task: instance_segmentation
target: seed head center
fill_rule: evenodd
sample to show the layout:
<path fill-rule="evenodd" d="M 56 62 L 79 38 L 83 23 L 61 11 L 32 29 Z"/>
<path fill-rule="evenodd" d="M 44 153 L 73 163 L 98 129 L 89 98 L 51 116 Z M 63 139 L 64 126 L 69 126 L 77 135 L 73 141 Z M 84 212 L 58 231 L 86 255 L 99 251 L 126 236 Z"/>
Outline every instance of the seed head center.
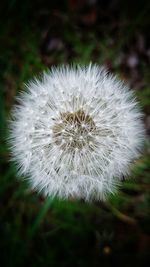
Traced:
<path fill-rule="evenodd" d="M 79 111 L 71 112 L 66 112 L 60 113 L 58 117 L 55 121 L 55 123 L 52 129 L 53 135 L 53 139 L 56 145 L 60 146 L 62 150 L 69 150 L 69 151 L 73 150 L 77 150 L 81 149 L 85 146 L 92 143 L 94 130 L 96 129 L 95 123 L 94 122 L 91 116 L 87 114 L 82 110 L 77 110 Z"/>

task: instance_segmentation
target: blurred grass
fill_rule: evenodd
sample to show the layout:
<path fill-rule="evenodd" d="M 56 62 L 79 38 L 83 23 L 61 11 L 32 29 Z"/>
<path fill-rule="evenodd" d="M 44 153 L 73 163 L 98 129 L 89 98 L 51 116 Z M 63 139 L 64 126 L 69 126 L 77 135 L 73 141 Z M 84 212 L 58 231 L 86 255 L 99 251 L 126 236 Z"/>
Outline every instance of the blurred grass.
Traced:
<path fill-rule="evenodd" d="M 129 48 L 135 31 L 147 31 L 147 20 L 143 20 L 147 13 L 150 4 L 143 7 L 143 11 L 134 17 L 134 25 L 128 30 L 131 22 L 127 23 L 128 19 L 126 12 L 121 20 L 125 19 L 124 26 L 119 26 L 116 36 L 118 45 L 112 43 L 113 34 L 110 30 L 111 26 L 104 23 L 98 27 L 98 23 L 87 27 L 78 24 L 78 13 L 71 19 L 68 8 L 65 11 L 55 7 L 54 11 L 49 5 L 49 11 L 38 1 L 41 10 L 37 8 L 37 14 L 33 13 L 35 1 L 30 5 L 29 0 L 21 4 L 16 0 L 9 2 L 6 13 L 11 19 L 2 18 L 1 34 L 0 75 L 0 121 L 1 129 L 0 162 L 1 166 L 0 179 L 1 183 L 0 190 L 0 234 L 0 253 L 3 266 L 73 266 L 101 266 L 110 266 L 111 262 L 123 266 L 132 266 L 135 262 L 137 266 L 147 266 L 148 254 L 150 247 L 150 233 L 149 229 L 150 217 L 149 209 L 150 203 L 150 189 L 149 180 L 150 160 L 149 156 L 150 146 L 147 141 L 144 153 L 134 166 L 128 180 L 122 183 L 122 187 L 116 196 L 110 197 L 107 203 L 86 203 L 74 200 L 65 201 L 53 200 L 49 198 L 45 200 L 35 192 L 30 192 L 27 181 L 22 181 L 20 177 L 16 178 L 16 170 L 14 165 L 9 162 L 9 150 L 6 144 L 7 132 L 7 120 L 17 92 L 22 89 L 24 83 L 34 75 L 38 75 L 43 70 L 53 64 L 77 62 L 84 63 L 91 61 L 103 64 L 125 79 L 130 79 L 131 71 L 115 63 L 124 48 Z M 145 121 L 149 116 L 150 96 L 150 89 L 149 64 L 140 61 L 140 73 L 144 81 L 144 86 L 135 92 L 145 114 Z M 48 47 L 43 35 L 54 27 L 55 34 L 62 38 L 63 45 L 61 49 L 54 48 L 47 51 L 46 48 L 41 48 L 44 41 Z M 60 32 L 59 24 L 60 16 L 63 20 L 63 33 Z M 42 11 L 46 13 L 41 27 L 40 23 Z M 50 13 L 54 13 L 55 22 L 49 20 Z M 111 32 L 109 36 L 104 29 L 105 29 Z"/>

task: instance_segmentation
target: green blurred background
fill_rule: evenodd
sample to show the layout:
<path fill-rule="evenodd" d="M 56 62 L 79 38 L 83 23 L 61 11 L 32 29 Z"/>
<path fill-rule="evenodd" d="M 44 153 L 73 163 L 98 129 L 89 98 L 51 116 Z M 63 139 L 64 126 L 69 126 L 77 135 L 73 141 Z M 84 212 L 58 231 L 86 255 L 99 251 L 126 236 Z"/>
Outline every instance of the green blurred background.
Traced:
<path fill-rule="evenodd" d="M 150 266 L 149 258 L 150 248 L 150 186 L 149 182 L 150 164 L 150 145 L 146 140 L 143 154 L 133 167 L 129 179 L 122 182 L 122 187 L 117 195 L 109 198 L 106 203 L 97 202 L 89 203 L 74 200 L 62 201 L 55 199 L 44 199 L 35 192 L 31 192 L 26 182 L 17 178 L 14 165 L 9 162 L 9 151 L 6 144 L 7 133 L 7 118 L 9 118 L 10 110 L 15 101 L 14 97 L 23 87 L 24 82 L 53 65 L 76 62 L 82 63 L 95 62 L 103 65 L 123 79 L 127 81 L 134 90 L 145 115 L 144 119 L 147 135 L 150 133 L 150 1 L 124 1 L 114 0 L 110 1 L 82 0 L 55 1 L 41 0 L 26 0 L 22 1 L 16 0 L 0 2 L 0 122 L 1 132 L 0 159 L 1 163 L 0 182 L 0 260 L 1 266 L 37 266 L 64 266 L 90 266 L 94 267 L 101 266 Z"/>

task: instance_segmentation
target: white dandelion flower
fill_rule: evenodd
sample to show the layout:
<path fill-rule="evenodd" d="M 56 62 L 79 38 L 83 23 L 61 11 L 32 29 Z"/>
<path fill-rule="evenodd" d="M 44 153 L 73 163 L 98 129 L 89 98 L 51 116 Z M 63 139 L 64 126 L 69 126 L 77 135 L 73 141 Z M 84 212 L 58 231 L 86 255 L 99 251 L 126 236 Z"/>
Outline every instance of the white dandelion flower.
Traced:
<path fill-rule="evenodd" d="M 134 159 L 138 158 L 144 137 L 144 130 L 141 118 L 141 113 L 138 108 L 137 103 L 131 91 L 118 79 L 97 66 L 91 64 L 86 67 L 82 67 L 78 66 L 74 67 L 64 66 L 57 68 L 53 68 L 48 72 L 43 74 L 40 80 L 36 79 L 31 81 L 26 85 L 27 91 L 22 92 L 20 96 L 17 98 L 19 103 L 14 107 L 12 113 L 13 117 L 10 126 L 10 141 L 13 161 L 14 159 L 17 163 L 19 174 L 28 176 L 32 187 L 38 191 L 42 191 L 45 196 L 57 196 L 60 198 L 70 198 L 68 197 L 82 198 L 86 200 L 95 199 L 103 199 L 110 193 L 114 193 L 123 176 L 128 175 L 129 168 Z"/>

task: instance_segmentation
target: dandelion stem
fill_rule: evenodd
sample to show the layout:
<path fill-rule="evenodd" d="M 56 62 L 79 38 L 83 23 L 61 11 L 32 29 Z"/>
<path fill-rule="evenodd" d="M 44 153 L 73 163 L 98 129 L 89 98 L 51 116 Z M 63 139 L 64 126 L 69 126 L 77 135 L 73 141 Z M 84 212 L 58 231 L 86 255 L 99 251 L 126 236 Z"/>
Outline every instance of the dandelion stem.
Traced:
<path fill-rule="evenodd" d="M 106 204 L 107 207 L 112 213 L 114 215 L 120 220 L 128 224 L 136 225 L 137 223 L 138 222 L 134 219 L 136 218 L 131 218 L 131 217 L 121 212 L 115 207 L 109 203 Z"/>

